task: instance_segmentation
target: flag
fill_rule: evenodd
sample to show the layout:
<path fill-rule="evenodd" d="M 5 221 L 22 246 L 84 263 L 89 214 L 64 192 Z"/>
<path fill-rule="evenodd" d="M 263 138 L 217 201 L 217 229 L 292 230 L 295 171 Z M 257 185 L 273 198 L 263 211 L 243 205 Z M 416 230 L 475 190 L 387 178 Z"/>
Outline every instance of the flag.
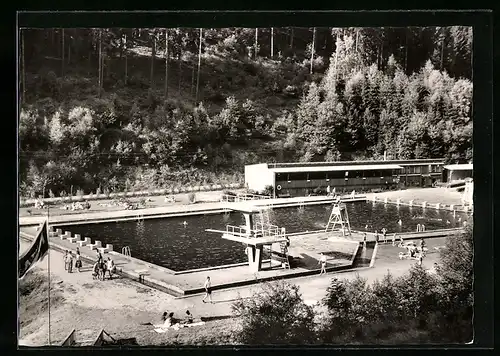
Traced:
<path fill-rule="evenodd" d="M 19 259 L 18 277 L 22 279 L 28 271 L 32 268 L 35 263 L 44 258 L 48 251 L 49 247 L 48 236 L 48 232 L 47 221 L 45 221 L 42 227 L 33 243 L 28 250 L 24 252 L 22 256 Z"/>

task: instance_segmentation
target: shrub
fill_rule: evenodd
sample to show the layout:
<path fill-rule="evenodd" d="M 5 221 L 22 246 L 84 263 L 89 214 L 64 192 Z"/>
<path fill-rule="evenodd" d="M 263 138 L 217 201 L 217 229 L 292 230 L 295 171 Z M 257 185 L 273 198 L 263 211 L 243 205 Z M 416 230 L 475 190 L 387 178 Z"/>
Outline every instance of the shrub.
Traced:
<path fill-rule="evenodd" d="M 266 185 L 263 191 L 262 190 L 262 194 L 268 196 L 273 197 L 274 195 L 274 187 L 271 185 Z"/>
<path fill-rule="evenodd" d="M 55 196 L 55 195 L 52 190 L 53 189 L 49 189 L 49 192 L 48 193 L 50 198 L 54 198 Z"/>
<path fill-rule="evenodd" d="M 196 202 L 196 194 L 192 192 L 187 195 L 188 199 L 188 201 L 191 205 L 192 204 Z"/>
<path fill-rule="evenodd" d="M 305 304 L 297 286 L 289 284 L 283 281 L 272 283 L 264 283 L 261 290 L 248 299 L 240 299 L 233 304 L 233 311 L 241 316 L 241 327 L 236 336 L 238 342 L 246 344 L 308 344 L 315 343 L 317 339 L 315 331 L 314 313 L 311 307 Z"/>
<path fill-rule="evenodd" d="M 77 194 L 78 197 L 82 197 L 84 195 L 84 191 L 82 189 L 78 189 L 76 194 Z"/>

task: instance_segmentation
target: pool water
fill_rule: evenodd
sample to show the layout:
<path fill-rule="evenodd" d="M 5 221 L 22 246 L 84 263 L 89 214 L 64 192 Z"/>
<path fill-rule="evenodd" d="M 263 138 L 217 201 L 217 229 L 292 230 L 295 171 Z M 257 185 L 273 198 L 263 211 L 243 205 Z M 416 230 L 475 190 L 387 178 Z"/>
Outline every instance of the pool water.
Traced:
<path fill-rule="evenodd" d="M 129 246 L 133 257 L 177 271 L 246 262 L 245 248 L 242 244 L 222 239 L 219 233 L 205 232 L 207 228 L 225 230 L 226 224 L 239 226 L 244 224 L 243 216 L 239 213 L 228 213 L 152 219 L 147 219 L 139 222 L 135 221 L 61 226 L 63 230 L 96 240 L 101 240 L 104 246 L 107 242 L 113 245 L 115 251 L 121 252 L 122 247 Z M 385 227 L 388 233 L 416 231 L 417 224 L 424 224 L 427 230 L 458 227 L 462 225 L 461 220 L 467 216 L 463 213 L 458 213 L 454 217 L 452 212 L 432 209 L 412 208 L 406 206 L 386 205 L 380 203 L 360 202 L 346 204 L 352 230 L 379 231 Z M 271 223 L 286 228 L 287 233 L 320 230 L 325 228 L 331 212 L 331 204 L 308 206 L 301 208 L 278 208 L 270 212 Z M 402 226 L 397 223 L 401 218 Z"/>

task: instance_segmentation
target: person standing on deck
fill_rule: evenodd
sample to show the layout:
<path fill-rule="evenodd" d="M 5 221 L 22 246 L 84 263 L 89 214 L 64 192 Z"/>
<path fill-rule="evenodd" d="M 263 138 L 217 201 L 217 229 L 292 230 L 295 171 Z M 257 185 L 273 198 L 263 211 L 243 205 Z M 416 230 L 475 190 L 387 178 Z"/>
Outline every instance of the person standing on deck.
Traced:
<path fill-rule="evenodd" d="M 72 252 L 69 252 L 67 256 L 68 272 L 68 273 L 72 273 L 73 261 L 73 256 Z"/>
<path fill-rule="evenodd" d="M 78 272 L 81 272 L 82 263 L 79 249 L 77 247 L 76 259 L 75 264 L 75 268 L 76 268 Z"/>
<path fill-rule="evenodd" d="M 396 237 L 396 233 L 395 232 L 392 236 L 392 246 L 395 246 Z"/>
<path fill-rule="evenodd" d="M 322 253 L 321 252 L 321 257 L 319 262 L 318 263 L 318 264 L 322 264 L 321 265 L 320 275 L 324 273 L 325 275 L 326 273 L 326 256 Z"/>
<path fill-rule="evenodd" d="M 382 231 L 381 229 L 384 239 L 384 243 L 387 243 L 387 230 L 384 228 L 386 227 L 382 228 Z"/>
<path fill-rule="evenodd" d="M 363 248 L 366 248 L 366 245 L 367 235 L 365 231 L 363 234 Z"/>
<path fill-rule="evenodd" d="M 65 270 L 68 270 L 67 258 L 68 254 L 69 251 L 67 250 L 65 250 L 65 253 L 63 257 L 64 267 Z"/>
<path fill-rule="evenodd" d="M 210 301 L 210 303 L 213 303 L 211 295 L 212 292 L 211 287 L 211 283 L 210 278 L 208 275 L 204 285 L 205 291 L 205 295 L 203 299 L 202 300 L 204 304 L 207 297 L 208 297 Z"/>

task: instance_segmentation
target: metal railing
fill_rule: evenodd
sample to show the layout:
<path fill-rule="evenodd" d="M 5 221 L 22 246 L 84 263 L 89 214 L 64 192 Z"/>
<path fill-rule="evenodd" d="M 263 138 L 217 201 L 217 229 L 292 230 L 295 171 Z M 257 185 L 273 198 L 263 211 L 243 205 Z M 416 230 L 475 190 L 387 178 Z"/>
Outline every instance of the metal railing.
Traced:
<path fill-rule="evenodd" d="M 240 226 L 226 225 L 226 231 L 228 234 L 239 235 L 244 235 L 248 234 L 247 228 L 245 227 Z"/>
<path fill-rule="evenodd" d="M 241 202 L 245 201 L 258 200 L 271 199 L 271 197 L 262 195 L 248 194 L 241 194 L 235 195 L 223 194 L 220 201 L 223 202 Z"/>

